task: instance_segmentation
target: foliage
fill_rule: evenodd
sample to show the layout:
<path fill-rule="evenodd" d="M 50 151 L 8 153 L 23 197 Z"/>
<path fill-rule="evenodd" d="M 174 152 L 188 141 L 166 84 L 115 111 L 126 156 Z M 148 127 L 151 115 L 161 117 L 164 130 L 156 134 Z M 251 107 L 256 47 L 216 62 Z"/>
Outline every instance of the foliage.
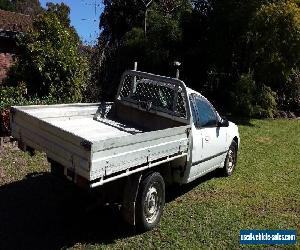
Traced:
<path fill-rule="evenodd" d="M 11 11 L 18 12 L 29 15 L 35 15 L 41 12 L 42 10 L 39 0 L 0 0 L 0 9 Z"/>
<path fill-rule="evenodd" d="M 49 11 L 43 13 L 36 17 L 33 23 L 33 28 L 29 33 L 19 37 L 18 42 L 20 53 L 17 62 L 11 70 L 8 81 L 9 84 L 16 84 L 19 82 L 25 82 L 30 96 L 35 96 L 42 97 L 51 95 L 58 100 L 75 101 L 80 101 L 82 97 L 82 91 L 85 90 L 88 71 L 87 70 L 87 62 L 85 58 L 80 55 L 78 47 L 79 43 L 78 36 L 74 34 L 73 29 L 65 27 L 66 24 L 61 22 L 56 14 Z"/>
<path fill-rule="evenodd" d="M 250 24 L 249 41 L 252 51 L 251 66 L 254 70 L 256 79 L 263 83 L 268 85 L 277 90 L 282 90 L 283 86 L 286 82 L 293 69 L 299 65 L 300 61 L 300 8 L 292 1 L 280 1 L 277 3 L 269 3 L 262 5 L 260 9 L 255 14 Z"/>
<path fill-rule="evenodd" d="M 137 1 L 126 0 L 128 1 L 104 1 L 105 8 L 100 20 L 100 26 L 103 30 L 99 40 L 99 49 L 104 53 L 99 64 L 99 81 L 103 90 L 103 94 L 106 99 L 113 98 L 115 94 L 120 77 L 124 69 L 132 68 L 135 60 L 139 62 L 138 68 L 141 70 L 147 70 L 156 73 L 165 74 L 169 74 L 171 62 L 178 58 L 179 45 L 181 40 L 180 20 L 184 12 L 191 9 L 189 2 L 185 0 L 171 1 L 156 1 L 151 4 L 147 11 L 147 34 L 144 33 L 144 23 L 145 13 L 144 6 L 141 0 Z M 169 6 L 167 2 L 171 3 Z"/>
<path fill-rule="evenodd" d="M 254 112 L 256 85 L 255 81 L 253 79 L 253 75 L 249 73 L 247 74 L 243 74 L 240 79 L 240 80 L 236 82 L 234 86 L 234 90 L 232 91 L 231 96 L 233 101 L 232 104 L 234 113 L 238 114 L 242 116 L 253 116 Z"/>
<path fill-rule="evenodd" d="M 178 44 L 181 38 L 181 32 L 179 28 L 178 20 L 165 16 L 161 10 L 154 11 L 150 11 L 148 15 L 148 21 L 147 36 L 145 36 L 144 31 L 140 28 L 134 28 L 130 31 L 125 34 L 123 42 L 123 48 L 126 52 L 125 58 L 132 57 L 131 61 L 137 60 L 144 67 L 149 68 L 153 72 L 161 71 L 167 67 L 170 62 L 175 60 L 175 52 L 178 48 Z"/>
<path fill-rule="evenodd" d="M 87 82 L 85 90 L 83 92 L 83 101 L 86 102 L 92 103 L 93 102 L 98 102 L 100 101 L 101 93 L 101 87 L 100 89 L 97 83 L 98 67 L 98 62 L 99 62 L 98 58 L 100 57 L 99 52 L 99 50 L 95 47 L 90 46 L 86 45 L 80 45 L 80 53 L 85 59 L 86 57 L 88 68 L 87 73 L 85 77 Z"/>
<path fill-rule="evenodd" d="M 7 0 L 0 0 L 0 9 L 4 10 L 8 10 L 9 11 L 13 10 L 13 7 L 11 1 Z"/>
<path fill-rule="evenodd" d="M 10 107 L 12 106 L 19 105 L 17 106 L 30 105 L 31 105 L 54 104 L 59 102 L 58 100 L 51 96 L 43 97 L 44 98 L 32 97 L 28 97 L 27 95 L 27 91 L 26 87 L 24 83 L 22 83 L 18 86 L 14 87 L 10 86 L 11 87 L 5 86 L 7 87 L 0 86 L 0 134 L 6 134 L 9 132 L 10 128 L 10 119 L 9 121 Z"/>
<path fill-rule="evenodd" d="M 300 116 L 300 72 L 298 68 L 294 69 L 293 69 L 284 87 L 284 94 L 281 98 L 284 100 L 279 100 L 283 103 L 281 105 L 285 111 L 294 111 L 297 116 Z"/>
<path fill-rule="evenodd" d="M 89 61 L 85 54 L 80 54 L 79 46 L 80 42 L 79 38 L 74 28 L 70 26 L 70 11 L 69 7 L 63 4 L 48 4 L 48 9 L 34 18 L 33 27 L 28 33 L 18 37 L 17 42 L 19 52 L 16 62 L 10 70 L 8 77 L 5 82 L 6 87 L 1 87 L 0 92 L 0 97 L 1 127 L 2 132 L 7 132 L 9 127 L 9 107 L 13 105 L 49 104 L 81 101 L 87 84 L 91 78 L 88 66 Z"/>
<path fill-rule="evenodd" d="M 283 100 L 290 101 L 292 93 L 287 86 L 294 88 L 292 73 L 293 69 L 299 68 L 300 48 L 300 16 L 299 1 L 287 0 L 255 0 L 251 1 L 237 0 L 220 1 L 216 0 L 206 0 L 186 1 L 182 0 L 164 1 L 154 1 L 149 8 L 147 18 L 147 34 L 143 36 L 144 24 L 144 7 L 137 1 L 130 0 L 122 1 L 104 1 L 105 8 L 100 20 L 101 33 L 98 46 L 100 57 L 98 75 L 100 85 L 106 97 L 112 98 L 117 86 L 120 75 L 124 70 L 132 67 L 134 61 L 138 61 L 140 70 L 166 75 L 173 76 L 175 71 L 171 66 L 174 60 L 182 61 L 181 77 L 188 85 L 197 90 L 206 93 L 215 99 L 215 103 L 230 112 L 234 106 L 224 105 L 227 92 L 234 92 L 236 97 L 243 92 L 243 83 L 247 80 L 240 77 L 252 72 L 251 78 L 255 83 L 256 96 L 260 98 L 261 107 L 254 108 L 257 114 L 271 116 L 276 108 L 280 109 L 290 107 L 297 109 L 296 101 L 291 107 Z M 252 113 L 251 109 L 244 109 L 247 114 Z M 248 105 L 246 100 L 243 105 Z M 279 96 L 277 101 L 275 95 Z M 214 79 L 211 83 L 213 74 Z"/>
<path fill-rule="evenodd" d="M 113 45 L 116 42 L 120 41 L 126 32 L 130 31 L 131 29 L 140 25 L 143 23 L 143 16 L 144 16 L 142 7 L 143 5 L 141 0 L 104 0 L 103 3 L 105 7 L 101 15 L 100 20 L 100 29 L 102 29 L 101 36 L 103 36 L 108 43 L 109 41 L 109 45 Z"/>
<path fill-rule="evenodd" d="M 240 80 L 235 83 L 233 87 L 235 87 L 231 93 L 231 97 L 233 101 L 232 104 L 232 108 L 233 112 L 237 115 L 248 117 L 255 117 L 259 118 L 264 117 L 269 117 L 273 118 L 277 110 L 276 108 L 277 106 L 277 97 L 276 93 L 272 91 L 270 87 L 266 86 L 267 85 L 258 86 L 253 78 L 253 73 L 249 73 L 241 75 Z"/>
<path fill-rule="evenodd" d="M 51 2 L 47 2 L 46 7 L 47 5 L 47 10 L 45 10 L 49 13 L 55 14 L 58 18 L 61 24 L 63 24 L 65 28 L 69 30 L 72 34 L 72 36 L 76 37 L 78 40 L 78 41 L 80 40 L 78 35 L 74 27 L 72 25 L 71 27 L 70 12 L 70 7 L 67 5 L 63 3 L 59 4 L 55 4 Z"/>
<path fill-rule="evenodd" d="M 27 90 L 24 83 L 20 85 L 15 87 L 9 86 L 11 87 L 5 86 L 0 87 L 0 111 L 10 108 L 11 106 L 18 105 L 22 106 L 25 105 L 54 104 L 60 102 L 52 96 L 50 95 L 46 97 L 38 98 L 37 96 L 33 96 L 29 97 L 27 94 Z"/>
<path fill-rule="evenodd" d="M 17 87 L 0 87 L 0 109 L 1 111 L 11 106 L 21 104 L 19 105 L 25 104 L 27 100 L 26 99 L 24 96 L 26 93 L 26 87 L 23 85 L 21 85 Z"/>
<path fill-rule="evenodd" d="M 258 117 L 259 118 L 273 118 L 277 112 L 277 95 L 269 86 L 263 85 L 262 86 L 257 88 L 256 91 L 258 94 L 255 109 L 254 116 Z"/>
<path fill-rule="evenodd" d="M 71 21 L 70 20 L 70 7 L 67 5 L 63 3 L 59 4 L 57 4 L 50 2 L 48 2 L 46 3 L 47 9 L 46 11 L 51 13 L 56 14 L 56 15 L 62 24 L 67 28 L 71 27 L 70 26 Z"/>

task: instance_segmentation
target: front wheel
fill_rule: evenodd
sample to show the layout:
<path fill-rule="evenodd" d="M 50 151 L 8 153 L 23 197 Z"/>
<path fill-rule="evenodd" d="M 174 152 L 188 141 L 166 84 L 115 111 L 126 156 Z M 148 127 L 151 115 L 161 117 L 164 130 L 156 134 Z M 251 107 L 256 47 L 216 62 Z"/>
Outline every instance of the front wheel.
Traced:
<path fill-rule="evenodd" d="M 234 170 L 236 166 L 237 160 L 237 143 L 234 141 L 233 140 L 230 146 L 225 160 L 224 167 L 222 169 L 223 174 L 226 176 L 230 176 L 232 175 Z"/>
<path fill-rule="evenodd" d="M 154 172 L 146 176 L 142 181 L 140 185 L 140 189 L 138 193 L 137 201 L 136 214 L 136 224 L 138 228 L 142 231 L 147 231 L 152 229 L 157 226 L 160 220 L 165 202 L 165 184 L 162 176 L 158 172 Z"/>

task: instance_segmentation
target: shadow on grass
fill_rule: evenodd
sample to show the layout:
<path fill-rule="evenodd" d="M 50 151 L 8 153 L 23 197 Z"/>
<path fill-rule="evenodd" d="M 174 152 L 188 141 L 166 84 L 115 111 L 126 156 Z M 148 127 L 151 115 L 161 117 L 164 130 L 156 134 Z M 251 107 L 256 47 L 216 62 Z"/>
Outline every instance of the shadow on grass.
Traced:
<path fill-rule="evenodd" d="M 120 238 L 125 238 L 137 234 L 134 229 L 123 222 L 117 208 L 99 207 L 87 213 L 87 205 L 91 198 L 85 193 L 81 192 L 73 187 L 63 183 L 50 175 L 49 173 L 44 173 L 34 176 L 29 176 L 24 180 L 6 185 L 0 187 L 0 249 L 60 249 L 66 247 L 70 247 L 77 243 L 87 243 L 92 244 L 96 243 L 109 244 Z"/>
<path fill-rule="evenodd" d="M 139 234 L 133 227 L 128 225 L 122 219 L 119 210 L 115 207 L 104 207 L 98 206 L 91 210 L 88 209 L 94 201 L 86 191 L 79 190 L 73 186 L 59 180 L 48 173 L 30 174 L 23 180 L 5 185 L 0 186 L 0 249 L 58 249 L 72 247 L 77 243 L 86 244 L 108 244 L 113 243 L 118 239 L 122 239 Z M 169 202 L 190 191 L 198 185 L 210 179 L 219 177 L 218 172 L 213 172 L 189 184 L 179 187 L 173 187 L 167 190 L 166 202 Z"/>
<path fill-rule="evenodd" d="M 224 178 L 224 177 L 219 169 L 216 170 L 211 172 L 197 179 L 192 182 L 181 186 L 177 185 L 168 187 L 166 191 L 166 201 L 167 203 L 171 202 L 177 198 L 191 191 L 200 184 L 215 178 Z"/>

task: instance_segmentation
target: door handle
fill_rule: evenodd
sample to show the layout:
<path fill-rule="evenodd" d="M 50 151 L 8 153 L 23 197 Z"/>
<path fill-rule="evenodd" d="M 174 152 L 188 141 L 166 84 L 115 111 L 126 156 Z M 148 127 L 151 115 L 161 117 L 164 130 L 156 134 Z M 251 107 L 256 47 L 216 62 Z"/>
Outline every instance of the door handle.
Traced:
<path fill-rule="evenodd" d="M 205 141 L 208 142 L 209 142 L 210 138 L 209 136 L 205 136 Z"/>

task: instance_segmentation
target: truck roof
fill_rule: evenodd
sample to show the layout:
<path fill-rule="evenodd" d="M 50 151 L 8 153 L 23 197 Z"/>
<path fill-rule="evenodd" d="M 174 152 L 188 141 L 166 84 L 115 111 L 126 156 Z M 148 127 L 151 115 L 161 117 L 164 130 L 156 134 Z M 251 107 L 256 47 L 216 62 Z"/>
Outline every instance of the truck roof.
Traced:
<path fill-rule="evenodd" d="M 188 87 L 186 87 L 187 93 L 188 95 L 193 94 L 195 94 L 200 95 L 200 96 L 205 98 L 203 95 L 196 91 Z"/>

